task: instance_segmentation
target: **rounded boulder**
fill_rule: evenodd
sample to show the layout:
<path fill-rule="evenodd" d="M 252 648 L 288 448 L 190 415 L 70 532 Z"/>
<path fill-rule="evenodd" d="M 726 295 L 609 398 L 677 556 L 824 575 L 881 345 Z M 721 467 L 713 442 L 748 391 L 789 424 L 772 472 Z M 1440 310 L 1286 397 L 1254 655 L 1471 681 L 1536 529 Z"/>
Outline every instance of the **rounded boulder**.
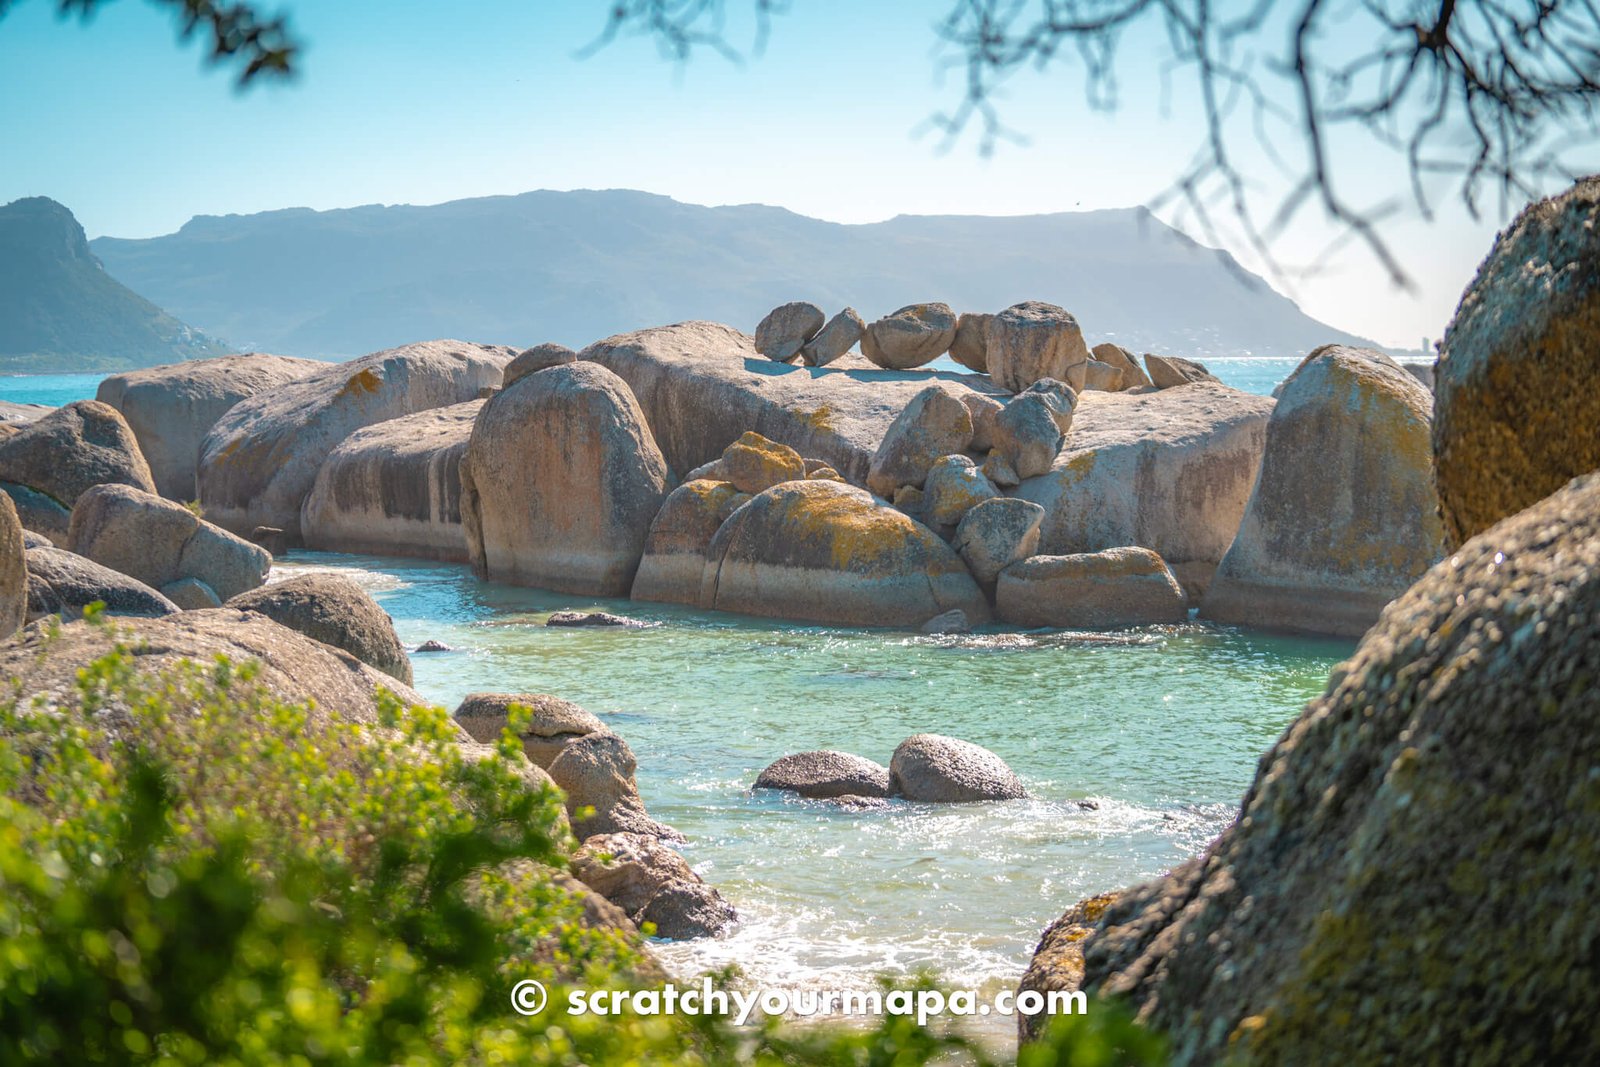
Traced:
<path fill-rule="evenodd" d="M 895 792 L 908 800 L 933 803 L 952 803 L 1019 799 L 1028 795 L 1022 782 L 998 755 L 976 744 L 944 735 L 918 734 L 906 739 L 894 751 L 889 769 Z"/>
<path fill-rule="evenodd" d="M 752 788 L 792 792 L 807 798 L 828 799 L 844 796 L 887 797 L 891 795 L 890 772 L 886 767 L 864 757 L 836 751 L 810 751 L 784 756 L 761 771 Z"/>
<path fill-rule="evenodd" d="M 231 598 L 226 606 L 235 610 L 256 612 L 316 640 L 349 653 L 362 662 L 406 684 L 412 683 L 412 668 L 404 648 L 397 637 L 390 617 L 350 578 L 334 573 L 312 573 L 289 578 Z"/>

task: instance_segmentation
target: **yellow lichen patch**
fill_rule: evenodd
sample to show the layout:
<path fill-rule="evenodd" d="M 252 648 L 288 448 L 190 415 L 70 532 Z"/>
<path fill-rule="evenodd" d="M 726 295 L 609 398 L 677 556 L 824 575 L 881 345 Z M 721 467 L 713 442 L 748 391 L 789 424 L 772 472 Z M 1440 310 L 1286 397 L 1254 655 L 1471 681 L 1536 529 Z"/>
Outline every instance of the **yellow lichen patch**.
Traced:
<path fill-rule="evenodd" d="M 802 410 L 797 413 L 802 421 L 815 430 L 831 430 L 833 412 L 829 405 L 824 404 L 813 410 L 809 411 Z"/>
<path fill-rule="evenodd" d="M 786 531 L 808 544 L 828 552 L 832 566 L 837 569 L 867 570 L 901 552 L 917 538 L 916 524 L 898 511 L 862 499 L 854 494 L 834 491 L 806 491 L 797 486 L 786 502 L 782 523 Z M 830 483 L 807 483 L 806 490 L 825 490 Z"/>
<path fill-rule="evenodd" d="M 375 393 L 382 384 L 382 379 L 371 367 L 363 369 L 352 376 L 341 389 L 337 396 L 341 397 Z"/>
<path fill-rule="evenodd" d="M 793 448 L 770 440 L 755 432 L 746 432 L 724 451 L 721 462 L 728 479 L 742 492 L 758 493 L 783 482 L 805 479 L 805 470 L 803 458 Z"/>

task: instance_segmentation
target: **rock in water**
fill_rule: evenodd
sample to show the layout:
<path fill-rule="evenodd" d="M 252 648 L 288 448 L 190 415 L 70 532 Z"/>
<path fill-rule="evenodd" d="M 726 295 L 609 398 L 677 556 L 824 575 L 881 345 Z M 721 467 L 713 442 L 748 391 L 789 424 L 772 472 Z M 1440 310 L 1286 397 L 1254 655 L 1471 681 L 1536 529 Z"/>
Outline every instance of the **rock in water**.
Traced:
<path fill-rule="evenodd" d="M 573 628 L 596 627 L 628 628 L 632 629 L 645 628 L 651 625 L 643 621 L 602 611 L 583 612 L 569 611 L 558 611 L 549 616 L 544 624 L 549 627 L 562 627 Z"/>
<path fill-rule="evenodd" d="M 976 372 L 983 373 L 988 372 L 987 349 L 989 329 L 995 315 L 984 313 L 962 313 L 958 319 L 956 333 L 951 345 L 949 354 L 954 361 Z"/>
<path fill-rule="evenodd" d="M 993 318 L 988 329 L 986 360 L 988 371 L 995 384 L 1011 392 L 1020 392 L 1043 378 L 1053 378 L 1067 383 L 1076 391 L 1082 391 L 1086 364 L 1090 357 L 1078 323 L 1072 315 L 1058 306 L 1036 301 L 1013 305 Z"/>
<path fill-rule="evenodd" d="M 1163 878 L 1118 894 L 1097 919 L 1079 912 L 1088 938 L 1044 938 L 1023 988 L 1076 987 L 1121 995 L 1170 1039 L 1176 1065 L 1215 1063 L 1234 1057 L 1261 1064 L 1447 1063 L 1472 1065 L 1590 1063 L 1600 1060 L 1600 1030 L 1592 1024 L 1600 977 L 1588 947 L 1600 943 L 1600 910 L 1594 907 L 1600 861 L 1600 687 L 1600 476 L 1588 475 L 1468 542 L 1394 602 L 1278 743 L 1261 761 L 1238 820 L 1204 853 Z"/>
<path fill-rule="evenodd" d="M 863 757 L 836 751 L 810 751 L 784 756 L 768 766 L 758 776 L 752 788 L 786 791 L 810 798 L 827 799 L 843 796 L 854 796 L 884 798 L 891 795 L 890 772 L 883 766 Z"/>
<path fill-rule="evenodd" d="M 1571 478 L 1600 467 L 1600 269 L 1600 177 L 1588 177 L 1561 195 L 1530 205 L 1499 238 L 1466 291 L 1445 337 L 1435 372 L 1435 414 L 1433 440 L 1438 488 L 1447 540 L 1456 545 L 1556 490 Z"/>
<path fill-rule="evenodd" d="M 1203 617 L 1245 625 L 1357 637 L 1375 622 L 1384 605 L 1414 583 L 1444 552 L 1430 450 L 1432 398 L 1427 389 L 1385 354 L 1329 345 L 1313 352 L 1288 379 L 1269 422 L 1262 466 L 1239 531 L 1221 564 L 1200 608 Z"/>
<path fill-rule="evenodd" d="M 346 651 L 357 659 L 410 686 L 414 675 L 408 657 L 396 634 L 390 617 L 351 579 L 340 574 L 316 573 L 293 577 L 235 597 L 226 602 L 229 608 L 260 613 L 287 627 L 323 643 Z"/>
<path fill-rule="evenodd" d="M 754 337 L 756 350 L 770 359 L 779 362 L 790 362 L 799 355 L 803 346 L 820 332 L 824 325 L 825 316 L 821 308 L 806 302 L 791 302 L 773 309 L 758 324 Z"/>
<path fill-rule="evenodd" d="M 106 615 L 157 617 L 178 613 L 182 608 L 155 589 L 135 579 L 66 550 L 50 547 L 34 547 L 26 550 L 27 582 L 27 621 L 31 623 L 52 614 L 69 621 L 81 618 L 84 608 L 95 602 L 103 603 Z"/>
<path fill-rule="evenodd" d="M 1017 625 L 1089 630 L 1186 621 L 1188 607 L 1184 591 L 1160 557 L 1147 549 L 1126 547 L 1094 553 L 1062 556 L 1034 556 L 1008 566 L 1000 573 L 996 590 L 996 613 L 1001 620 Z"/>
<path fill-rule="evenodd" d="M 889 500 L 901 486 L 921 487 L 934 463 L 943 456 L 963 452 L 971 442 L 974 429 L 971 414 L 955 387 L 942 383 L 935 383 L 921 390 L 890 424 L 873 456 L 867 478 L 867 486 L 873 492 Z"/>
<path fill-rule="evenodd" d="M 870 325 L 861 338 L 862 352 L 872 363 L 887 369 L 904 370 L 922 366 L 948 351 L 955 337 L 957 320 L 949 306 L 941 303 L 926 303 L 906 306 Z"/>
<path fill-rule="evenodd" d="M 919 629 L 922 633 L 932 635 L 958 635 L 967 634 L 972 631 L 972 625 L 965 612 L 960 609 L 953 609 L 927 620 Z"/>
<path fill-rule="evenodd" d="M 486 401 L 474 400 L 384 421 L 352 433 L 323 462 L 301 512 L 301 534 L 306 547 L 320 550 L 418 557 L 463 562 L 468 558 L 460 511 L 461 491 L 460 468 L 475 420 Z"/>
<path fill-rule="evenodd" d="M 201 519 L 183 505 L 126 485 L 100 485 L 82 495 L 73 510 L 68 539 L 68 550 L 157 588 L 187 578 L 197 578 L 222 598 L 229 598 L 262 585 L 271 566 L 273 557 L 266 550 Z"/>
<path fill-rule="evenodd" d="M 653 923 L 657 936 L 677 940 L 714 936 L 738 920 L 735 910 L 719 893 L 696 874 L 682 856 L 655 837 L 624 832 L 590 836 L 573 858 L 573 870 L 579 879 L 626 912 L 636 924 Z"/>
<path fill-rule="evenodd" d="M 15 508 L 8 496 L 0 493 L 0 638 L 8 637 L 23 625 L 27 617 L 28 586 L 23 529 Z"/>
<path fill-rule="evenodd" d="M 322 370 L 237 403 L 214 425 L 202 444 L 197 481 L 199 498 L 210 521 L 241 534 L 261 525 L 282 528 L 291 546 L 301 545 L 301 510 L 325 459 L 352 433 L 367 426 L 422 411 L 470 401 L 499 386 L 513 349 L 456 341 L 431 341 L 380 352 Z"/>
<path fill-rule="evenodd" d="M 638 793 L 635 774 L 637 765 L 633 752 L 622 738 L 608 731 L 588 733 L 564 745 L 545 769 L 566 794 L 568 814 L 573 818 L 574 831 L 580 839 L 602 833 L 627 832 L 681 839 L 681 834 L 650 818 Z M 593 814 L 580 818 L 577 813 L 592 807 Z"/>
<path fill-rule="evenodd" d="M 830 481 L 786 482 L 750 499 L 723 524 L 709 547 L 700 604 L 703 608 L 840 625 L 915 627 L 935 615 L 960 607 L 976 625 L 989 619 L 988 604 L 959 558 L 935 533 L 859 489 Z"/>
<path fill-rule="evenodd" d="M 213 425 L 239 402 L 329 367 L 322 361 L 255 353 L 189 361 L 109 376 L 99 383 L 96 399 L 117 409 L 128 423 L 151 470 L 157 493 L 181 503 L 197 499 L 197 467 L 202 443 Z"/>
<path fill-rule="evenodd" d="M 846 307 L 827 322 L 818 334 L 806 343 L 801 350 L 802 361 L 808 366 L 820 367 L 828 365 L 847 353 L 859 342 L 865 330 L 865 324 L 854 308 Z"/>
<path fill-rule="evenodd" d="M 507 387 L 523 377 L 552 367 L 574 362 L 577 358 L 576 352 L 566 346 L 554 343 L 543 343 L 522 351 L 506 365 L 503 375 L 502 388 Z"/>
<path fill-rule="evenodd" d="M 1157 389 L 1165 389 L 1200 382 L 1219 382 L 1201 363 L 1173 356 L 1161 356 L 1146 354 L 1144 358 L 1150 380 Z"/>
<path fill-rule="evenodd" d="M 631 391 L 621 379 L 596 363 L 579 361 L 526 377 L 489 399 L 477 420 L 462 464 L 464 529 L 473 569 L 483 578 L 580 595 L 628 596 L 651 524 L 674 481 Z"/>
<path fill-rule="evenodd" d="M 651 525 L 640 564 L 631 591 L 633 600 L 675 603 L 698 606 L 706 563 L 706 552 L 715 534 L 732 510 L 746 499 L 730 482 L 703 479 L 685 482 L 668 496 Z"/>
<path fill-rule="evenodd" d="M 985 748 L 956 738 L 932 734 L 918 734 L 906 739 L 895 750 L 889 767 L 894 791 L 911 801 L 947 803 L 1018 799 L 1027 795 L 1023 784 L 999 756 Z"/>
<path fill-rule="evenodd" d="M 152 493 L 156 490 L 151 472 L 125 419 L 113 408 L 97 401 L 76 401 L 30 422 L 22 423 L 17 431 L 0 438 L 0 479 L 44 493 L 69 511 L 83 493 L 100 484 L 123 484 Z"/>

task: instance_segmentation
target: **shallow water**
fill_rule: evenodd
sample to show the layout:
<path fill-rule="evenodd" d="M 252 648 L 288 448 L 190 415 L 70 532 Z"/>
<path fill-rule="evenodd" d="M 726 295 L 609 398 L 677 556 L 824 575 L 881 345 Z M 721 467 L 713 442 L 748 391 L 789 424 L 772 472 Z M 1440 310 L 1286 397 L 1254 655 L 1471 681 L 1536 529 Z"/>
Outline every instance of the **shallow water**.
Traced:
<path fill-rule="evenodd" d="M 993 992 L 1016 983 L 1042 927 L 1080 897 L 1154 876 L 1201 848 L 1230 818 L 1261 754 L 1323 683 L 1349 643 L 1288 639 L 1195 624 L 1101 634 L 987 633 L 961 638 L 795 626 L 666 606 L 582 599 L 479 583 L 463 567 L 305 552 L 278 566 L 276 576 L 330 566 L 352 575 L 389 611 L 406 646 L 439 639 L 457 651 L 413 656 L 417 689 L 448 708 L 474 690 L 547 692 L 577 701 L 626 738 L 638 756 L 640 789 L 652 814 L 688 834 L 685 855 L 739 910 L 744 922 L 727 938 L 661 946 L 661 955 L 680 975 L 736 963 L 754 985 L 865 988 L 880 974 L 932 970 L 952 986 Z M 748 789 L 760 768 L 783 754 L 815 748 L 840 748 L 886 763 L 899 740 L 921 731 L 952 734 L 991 748 L 1011 763 L 1034 797 L 1025 801 L 939 807 L 896 803 L 887 811 L 852 811 Z M 660 625 L 640 630 L 545 628 L 551 610 L 599 607 Z"/>

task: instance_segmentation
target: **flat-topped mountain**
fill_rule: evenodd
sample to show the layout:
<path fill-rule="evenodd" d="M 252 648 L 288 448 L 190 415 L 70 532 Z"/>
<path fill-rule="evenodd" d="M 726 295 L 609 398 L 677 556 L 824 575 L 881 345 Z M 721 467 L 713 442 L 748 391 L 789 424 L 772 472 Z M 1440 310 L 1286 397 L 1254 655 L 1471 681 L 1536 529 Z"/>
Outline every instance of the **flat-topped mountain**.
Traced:
<path fill-rule="evenodd" d="M 0 207 L 0 369 L 8 371 L 79 371 L 126 368 L 224 354 L 228 349 L 184 324 L 107 274 L 91 251 L 83 230 L 69 210 L 49 198 L 32 197 Z"/>
<path fill-rule="evenodd" d="M 619 332 L 694 318 L 726 322 L 748 331 L 776 304 L 806 299 L 831 309 L 854 305 L 869 321 L 908 303 L 939 299 L 961 310 L 999 310 L 1026 298 L 1055 302 L 1075 312 L 1092 341 L 1115 340 L 1133 349 L 1193 355 L 1301 355 L 1320 343 L 1371 343 L 1316 321 L 1221 252 L 1199 245 L 1141 209 L 1010 217 L 902 216 L 877 224 L 841 225 L 759 205 L 704 208 L 633 190 L 528 193 L 457 201 L 433 206 L 369 206 L 320 212 L 296 208 L 247 216 L 197 217 L 175 234 L 144 240 L 98 239 L 92 246 L 113 275 L 204 329 L 243 347 L 321 357 L 348 357 L 425 337 L 453 336 L 512 345 L 554 340 L 577 347 Z"/>

